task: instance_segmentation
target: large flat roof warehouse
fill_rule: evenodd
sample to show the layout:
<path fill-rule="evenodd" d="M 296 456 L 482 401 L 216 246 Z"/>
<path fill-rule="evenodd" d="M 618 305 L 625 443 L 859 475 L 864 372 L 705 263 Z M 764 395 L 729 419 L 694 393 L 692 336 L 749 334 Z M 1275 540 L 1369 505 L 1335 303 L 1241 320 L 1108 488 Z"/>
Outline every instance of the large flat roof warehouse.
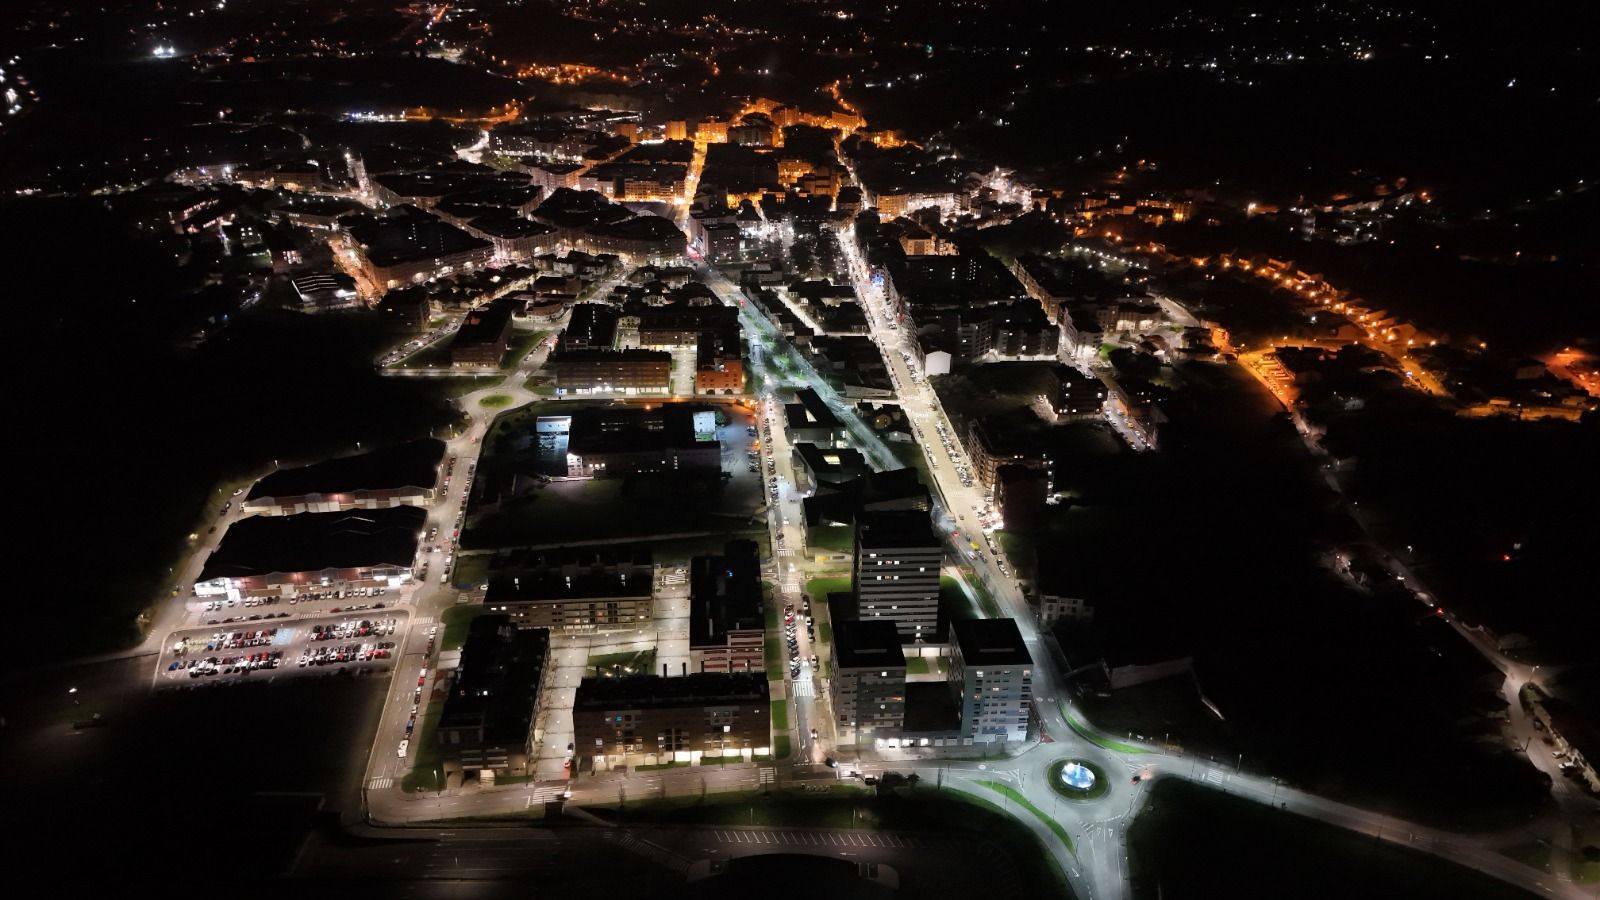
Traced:
<path fill-rule="evenodd" d="M 304 466 L 276 471 L 256 482 L 246 497 L 247 506 L 278 498 L 300 497 L 313 494 L 352 494 L 365 491 L 386 490 L 411 487 L 428 490 L 438 481 L 439 467 L 446 450 L 445 442 L 428 438 Z"/>
<path fill-rule="evenodd" d="M 686 449 L 716 443 L 714 409 L 688 404 L 666 404 L 653 410 L 630 407 L 593 408 L 576 411 L 571 418 L 568 453 L 583 455 L 609 452 L 636 451 L 667 447 Z"/>
<path fill-rule="evenodd" d="M 418 507 L 404 506 L 392 508 L 328 513 L 305 513 L 293 516 L 244 518 L 229 527 L 217 549 L 210 554 L 198 579 L 203 582 L 221 578 L 242 578 L 279 573 L 309 572 L 389 565 L 409 568 L 414 558 L 428 514 Z"/>

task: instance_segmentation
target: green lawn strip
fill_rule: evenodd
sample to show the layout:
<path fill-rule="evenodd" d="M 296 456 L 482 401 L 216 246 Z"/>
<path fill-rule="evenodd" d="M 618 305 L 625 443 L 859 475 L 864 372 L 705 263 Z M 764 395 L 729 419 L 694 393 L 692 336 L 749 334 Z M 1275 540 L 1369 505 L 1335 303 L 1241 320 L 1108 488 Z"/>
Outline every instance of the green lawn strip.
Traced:
<path fill-rule="evenodd" d="M 478 402 L 480 406 L 489 409 L 497 409 L 507 407 L 513 403 L 513 399 L 510 395 L 502 394 L 492 394 L 481 397 Z"/>
<path fill-rule="evenodd" d="M 1063 716 L 1069 725 L 1080 737 L 1101 748 L 1115 752 L 1140 754 L 1150 752 L 1144 748 L 1102 736 L 1091 730 L 1088 726 L 1076 719 L 1064 703 L 1061 708 Z"/>
<path fill-rule="evenodd" d="M 398 363 L 398 367 L 407 369 L 426 368 L 448 368 L 451 364 L 450 348 L 454 338 L 452 334 L 422 348 Z"/>
<path fill-rule="evenodd" d="M 742 763 L 753 760 L 747 760 L 741 755 L 729 755 L 727 756 L 702 756 L 699 764 L 703 765 L 722 766 Z"/>
<path fill-rule="evenodd" d="M 808 546 L 843 553 L 853 552 L 854 546 L 854 529 L 847 525 L 829 525 L 810 528 L 807 533 Z"/>
<path fill-rule="evenodd" d="M 787 701 L 781 700 L 772 700 L 770 706 L 772 723 L 772 727 L 775 734 L 780 734 L 786 732 L 788 728 Z"/>
<path fill-rule="evenodd" d="M 1600 856 L 1591 854 L 1592 858 L 1585 858 L 1585 848 L 1592 848 L 1596 841 L 1585 842 L 1583 828 L 1574 825 L 1571 829 L 1571 845 L 1573 849 L 1569 854 L 1570 874 L 1574 882 L 1580 884 L 1600 883 Z"/>
<path fill-rule="evenodd" d="M 1540 841 L 1530 841 L 1497 850 L 1500 854 L 1525 865 L 1547 873 L 1552 872 L 1552 848 L 1548 843 Z"/>
<path fill-rule="evenodd" d="M 491 556 L 487 554 L 462 554 L 457 556 L 450 575 L 452 585 L 461 590 L 469 590 L 487 581 L 488 572 Z"/>
<path fill-rule="evenodd" d="M 786 734 L 775 736 L 774 743 L 774 751 L 773 755 L 776 760 L 786 760 L 791 754 L 791 744 L 790 737 Z"/>
<path fill-rule="evenodd" d="M 650 765 L 641 765 L 633 767 L 635 772 L 656 771 L 679 768 L 686 768 L 690 766 L 690 762 L 669 762 L 669 763 Z"/>
<path fill-rule="evenodd" d="M 818 633 L 819 641 L 823 643 L 831 643 L 832 639 L 831 626 L 831 622 L 823 621 L 818 624 Z"/>
<path fill-rule="evenodd" d="M 916 657 L 910 657 L 906 660 L 907 664 L 907 675 L 923 675 L 929 673 L 929 668 L 928 659 L 918 656 Z"/>
<path fill-rule="evenodd" d="M 975 619 L 979 617 L 979 611 L 976 604 L 957 578 L 950 576 L 941 576 L 939 602 L 941 611 L 949 621 L 955 621 Z"/>
<path fill-rule="evenodd" d="M 813 604 L 826 604 L 828 594 L 835 592 L 848 592 L 851 587 L 851 579 L 847 577 L 820 577 L 809 580 L 805 585 L 805 589 Z"/>
<path fill-rule="evenodd" d="M 436 791 L 442 789 L 440 764 L 442 756 L 436 733 L 444 704 L 441 699 L 427 702 L 421 712 L 419 724 L 414 730 L 408 749 L 413 768 L 401 779 L 401 788 L 409 793 L 419 789 Z"/>
<path fill-rule="evenodd" d="M 980 780 L 976 783 L 999 793 L 1026 809 L 1047 825 L 1069 851 L 1076 855 L 1074 844 L 1064 826 L 1049 816 L 1011 786 L 1000 782 L 989 780 Z"/>
<path fill-rule="evenodd" d="M 445 625 L 438 642 L 439 649 L 446 652 L 460 649 L 466 640 L 472 621 L 487 610 L 481 604 L 463 604 L 446 609 L 439 619 Z"/>
<path fill-rule="evenodd" d="M 966 577 L 967 582 L 973 591 L 986 618 L 997 618 L 1001 616 L 1000 608 L 992 593 L 981 579 L 974 577 L 969 573 Z"/>
<path fill-rule="evenodd" d="M 500 365 L 500 369 L 511 369 L 517 367 L 540 342 L 550 334 L 549 330 L 538 330 L 526 334 L 516 333 L 510 343 L 506 354 L 503 358 Z"/>
<path fill-rule="evenodd" d="M 766 669 L 769 682 L 781 684 L 784 678 L 784 668 L 782 660 L 782 651 L 778 638 L 768 636 L 764 643 Z"/>

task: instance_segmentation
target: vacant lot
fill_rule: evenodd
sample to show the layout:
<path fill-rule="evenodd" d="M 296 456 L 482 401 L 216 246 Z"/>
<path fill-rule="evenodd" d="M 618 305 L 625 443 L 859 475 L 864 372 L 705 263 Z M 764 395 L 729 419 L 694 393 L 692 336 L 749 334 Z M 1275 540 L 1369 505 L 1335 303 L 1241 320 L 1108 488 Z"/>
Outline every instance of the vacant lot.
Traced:
<path fill-rule="evenodd" d="M 1302 900 L 1344 900 L 1356 897 L 1404 897 L 1410 900 L 1455 900 L 1460 897 L 1525 900 L 1531 896 L 1490 878 L 1441 860 L 1184 782 L 1164 779 L 1154 787 L 1148 805 L 1136 819 L 1129 833 L 1137 898 L 1171 900 L 1229 897 L 1293 896 Z"/>

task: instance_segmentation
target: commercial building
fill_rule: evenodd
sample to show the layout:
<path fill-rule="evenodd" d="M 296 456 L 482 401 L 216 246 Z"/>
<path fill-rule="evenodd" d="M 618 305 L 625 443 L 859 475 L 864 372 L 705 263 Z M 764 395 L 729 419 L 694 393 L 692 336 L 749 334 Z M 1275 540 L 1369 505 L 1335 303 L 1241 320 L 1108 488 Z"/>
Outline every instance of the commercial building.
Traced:
<path fill-rule="evenodd" d="M 233 523 L 208 558 L 194 587 L 197 597 L 295 596 L 301 591 L 373 587 L 394 588 L 408 581 L 427 516 L 425 510 L 410 505 L 392 508 L 279 516 L 253 516 Z"/>
<path fill-rule="evenodd" d="M 442 440 L 424 439 L 365 453 L 325 461 L 302 467 L 278 470 L 255 482 L 241 505 L 244 512 L 266 515 L 291 515 L 301 513 L 432 505 L 446 447 Z"/>
<path fill-rule="evenodd" d="M 898 737 L 904 724 L 907 668 L 899 631 L 893 622 L 879 619 L 834 622 L 831 654 L 832 672 L 829 688 L 837 726 L 836 733 L 841 744 L 871 745 L 878 741 Z"/>
<path fill-rule="evenodd" d="M 853 448 L 825 449 L 809 443 L 799 442 L 792 446 L 792 463 L 796 492 L 805 497 L 812 496 L 821 485 L 839 485 L 870 474 L 872 470 L 861 453 Z"/>
<path fill-rule="evenodd" d="M 614 407 L 580 410 L 572 415 L 568 424 L 567 466 L 569 477 L 620 477 L 643 473 L 686 472 L 721 472 L 721 447 L 716 435 L 714 410 L 669 402 L 656 409 Z"/>
<path fill-rule="evenodd" d="M 507 351 L 512 327 L 512 307 L 509 303 L 495 302 L 485 307 L 470 311 L 457 331 L 450 345 L 452 367 L 475 368 L 497 368 Z"/>
<path fill-rule="evenodd" d="M 932 529 L 928 512 L 923 511 L 876 511 L 859 513 L 855 523 L 855 555 L 852 568 L 852 586 L 860 619 L 867 620 L 880 618 L 896 624 L 904 644 L 931 641 L 937 629 L 940 569 L 943 561 L 942 542 Z"/>
<path fill-rule="evenodd" d="M 844 434 L 844 424 L 829 408 L 827 404 L 814 389 L 804 388 L 796 393 L 796 402 L 784 405 L 788 436 L 791 441 L 811 443 L 823 447 L 831 448 L 838 445 Z"/>
<path fill-rule="evenodd" d="M 552 355 L 545 364 L 560 394 L 614 393 L 627 395 L 648 394 L 666 394 L 669 390 L 673 354 L 664 351 L 646 350 L 562 350 Z"/>
<path fill-rule="evenodd" d="M 531 775 L 531 762 L 535 759 L 533 728 L 548 655 L 549 632 L 518 629 L 506 615 L 484 615 L 473 621 L 436 730 L 444 774 L 451 784 L 464 775 L 476 773 L 481 781 L 492 781 L 496 775 Z"/>
<path fill-rule="evenodd" d="M 366 217 L 351 226 L 348 233 L 364 274 L 373 283 L 385 289 L 482 267 L 494 257 L 494 245 L 489 241 L 475 237 L 420 210 L 403 207 L 399 213 L 384 218 Z"/>
<path fill-rule="evenodd" d="M 961 727 L 964 740 L 979 743 L 1025 740 L 1032 709 L 1032 660 L 1015 621 L 1010 619 L 974 619 L 951 621 L 952 641 L 951 686 L 958 694 L 961 710 Z"/>
<path fill-rule="evenodd" d="M 495 559 L 483 603 L 490 612 L 508 614 L 512 622 L 522 628 L 540 628 L 569 632 L 618 631 L 645 628 L 653 617 L 654 564 L 648 554 L 623 557 L 590 550 L 555 550 Z"/>
<path fill-rule="evenodd" d="M 737 540 L 726 543 L 722 556 L 694 556 L 690 566 L 690 669 L 699 672 L 764 671 L 764 621 L 758 544 L 747 540 Z"/>
<path fill-rule="evenodd" d="M 732 673 L 698 673 L 680 677 L 642 676 L 582 679 L 574 695 L 573 708 L 574 748 L 581 768 L 598 771 L 637 765 L 659 765 L 675 762 L 698 764 L 702 757 L 735 757 L 746 759 L 770 754 L 770 690 L 764 672 Z"/>
<path fill-rule="evenodd" d="M 332 272 L 307 275 L 294 278 L 291 283 L 301 302 L 301 309 L 308 312 L 320 312 L 355 308 L 361 304 L 353 279 L 343 273 Z"/>

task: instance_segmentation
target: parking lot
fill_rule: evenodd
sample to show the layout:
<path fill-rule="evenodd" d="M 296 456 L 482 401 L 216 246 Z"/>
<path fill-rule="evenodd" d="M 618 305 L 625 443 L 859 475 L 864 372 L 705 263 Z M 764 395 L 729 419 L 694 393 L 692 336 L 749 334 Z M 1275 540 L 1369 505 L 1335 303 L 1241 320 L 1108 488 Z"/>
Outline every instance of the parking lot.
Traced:
<path fill-rule="evenodd" d="M 263 620 L 220 627 L 193 628 L 175 635 L 162 652 L 155 679 L 157 689 L 233 683 L 243 680 L 268 680 L 309 674 L 387 672 L 394 660 L 397 633 L 406 627 L 406 613 L 380 610 L 289 622 Z"/>

